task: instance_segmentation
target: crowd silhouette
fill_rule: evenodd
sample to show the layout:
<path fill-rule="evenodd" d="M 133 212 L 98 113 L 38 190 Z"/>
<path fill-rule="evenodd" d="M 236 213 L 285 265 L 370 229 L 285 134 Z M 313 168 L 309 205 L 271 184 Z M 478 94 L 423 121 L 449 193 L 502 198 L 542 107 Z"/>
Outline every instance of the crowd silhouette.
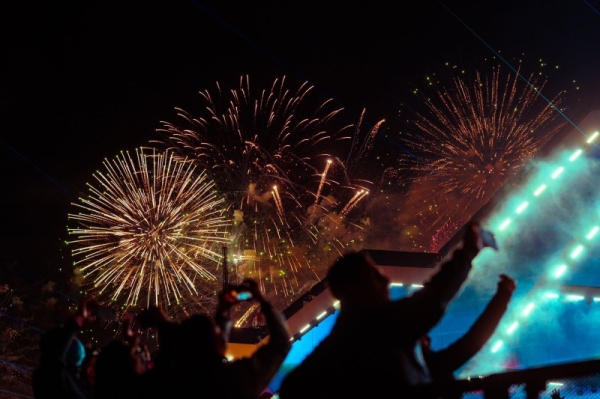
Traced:
<path fill-rule="evenodd" d="M 255 279 L 245 279 L 241 287 L 225 286 L 218 296 L 218 304 L 214 314 L 197 313 L 179 321 L 173 321 L 162 308 L 151 306 L 135 315 L 126 313 L 122 318 L 120 335 L 101 347 L 86 347 L 77 335 L 82 324 L 99 319 L 101 307 L 94 298 L 83 299 L 77 312 L 63 324 L 46 332 L 40 340 L 40 363 L 33 375 L 34 398 L 102 399 L 137 398 L 270 398 L 276 395 L 268 389 L 291 349 L 291 336 L 284 318 L 263 295 Z M 465 225 L 462 240 L 421 289 L 399 300 L 390 300 L 389 279 L 364 251 L 349 252 L 338 258 L 329 269 L 324 281 L 331 293 L 340 303 L 340 312 L 331 331 L 304 360 L 284 377 L 277 395 L 282 399 L 370 397 L 386 397 L 391 392 L 404 392 L 410 398 L 410 389 L 424 384 L 452 380 L 457 369 L 475 355 L 488 340 L 498 325 L 507 307 L 516 285 L 508 275 L 500 275 L 497 291 L 486 308 L 464 336 L 446 348 L 436 351 L 431 348 L 430 330 L 439 322 L 469 276 L 474 258 L 486 247 L 493 246 L 477 222 Z M 232 324 L 230 311 L 241 299 L 237 295 L 240 290 L 246 291 L 251 300 L 258 303 L 269 334 L 267 341 L 247 357 L 229 360 L 225 356 Z M 141 330 L 155 329 L 158 339 L 158 349 L 152 353 L 140 342 Z"/>

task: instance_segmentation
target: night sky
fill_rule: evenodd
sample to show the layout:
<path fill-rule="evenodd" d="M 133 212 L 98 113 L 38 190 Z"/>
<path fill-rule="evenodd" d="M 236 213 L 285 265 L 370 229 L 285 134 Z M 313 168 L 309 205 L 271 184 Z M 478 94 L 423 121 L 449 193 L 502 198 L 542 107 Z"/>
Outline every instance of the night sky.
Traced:
<path fill-rule="evenodd" d="M 34 312 L 39 309 L 50 309 L 54 302 L 45 298 L 72 287 L 62 281 L 54 288 L 47 281 L 71 280 L 67 227 L 73 203 L 86 194 L 95 172 L 102 169 L 104 160 L 149 144 L 164 121 L 173 121 L 177 108 L 188 109 L 204 105 L 198 92 L 213 89 L 217 81 L 225 92 L 239 88 L 241 77 L 247 76 L 253 89 L 261 90 L 283 76 L 291 90 L 306 82 L 315 87 L 311 100 L 319 104 L 330 100 L 343 109 L 349 123 L 354 123 L 364 109 L 366 125 L 386 119 L 376 138 L 384 156 L 393 158 L 398 148 L 385 141 L 401 130 L 406 110 L 420 106 L 411 90 L 426 84 L 428 76 L 442 83 L 449 65 L 478 71 L 489 58 L 507 70 L 515 70 L 520 61 L 532 71 L 542 66 L 549 83 L 542 94 L 551 98 L 559 89 L 567 92 L 563 117 L 573 127 L 592 111 L 600 109 L 600 0 L 495 1 L 453 0 L 322 2 L 237 2 L 180 0 L 158 1 L 11 1 L 0 13 L 0 166 L 2 181 L 0 192 L 0 287 L 2 316 L 0 326 L 4 332 L 21 322 L 22 342 L 37 343 L 37 333 L 50 324 L 50 311 Z M 481 267 L 472 278 L 473 286 L 492 289 L 500 266 L 518 279 L 522 290 L 539 257 L 539 237 L 533 228 L 531 233 L 513 238 L 520 246 L 500 263 L 493 257 L 489 267 Z M 6 333 L 2 337 L 0 362 L 13 361 L 8 370 L 33 368 L 34 358 Z M 598 315 L 578 320 L 584 331 L 595 331 Z M 547 331 L 552 322 L 559 324 L 557 319 L 539 324 L 554 345 L 563 337 Z M 17 392 L 28 392 L 28 378 L 17 378 L 24 386 L 0 387 Z M 532 342 L 546 342 L 531 328 Z M 579 207 L 560 206 L 552 215 Z M 18 303 L 23 297 L 32 304 L 31 309 Z M 67 307 L 77 302 L 70 296 Z"/>
<path fill-rule="evenodd" d="M 579 89 L 566 114 L 575 123 L 598 105 L 600 89 L 598 69 L 600 34 L 600 1 L 420 1 L 408 4 L 385 1 L 326 4 L 315 2 L 243 2 L 234 6 L 224 2 L 178 1 L 155 2 L 128 1 L 80 2 L 16 2 L 0 15 L 1 92 L 0 158 L 2 174 L 0 263 L 40 279 L 63 258 L 69 204 L 85 192 L 87 184 L 104 159 L 149 143 L 161 121 L 173 118 L 175 106 L 185 108 L 198 102 L 198 91 L 212 87 L 217 80 L 226 88 L 237 88 L 240 77 L 247 75 L 257 88 L 285 75 L 292 86 L 308 81 L 326 99 L 332 98 L 354 118 L 365 108 L 368 120 L 392 120 L 401 105 L 409 101 L 408 87 L 447 62 L 467 65 L 474 59 L 496 56 L 510 68 L 516 57 L 560 66 L 551 76 L 553 87 Z"/>

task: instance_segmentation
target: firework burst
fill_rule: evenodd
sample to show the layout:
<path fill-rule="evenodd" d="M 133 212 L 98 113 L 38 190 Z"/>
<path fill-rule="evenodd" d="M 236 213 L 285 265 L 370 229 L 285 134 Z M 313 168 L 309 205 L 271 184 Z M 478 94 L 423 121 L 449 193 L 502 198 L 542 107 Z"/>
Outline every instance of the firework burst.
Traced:
<path fill-rule="evenodd" d="M 511 177 L 559 131 L 566 123 L 558 110 L 562 97 L 562 91 L 549 102 L 540 94 L 548 81 L 539 82 L 533 73 L 526 82 L 521 75 L 520 68 L 514 73 L 504 73 L 498 65 L 487 74 L 478 72 L 470 79 L 461 74 L 456 74 L 448 87 L 442 87 L 434 96 L 422 98 L 426 111 L 417 113 L 409 120 L 410 128 L 400 136 L 402 144 L 407 150 L 400 157 L 400 168 L 414 172 L 411 205 L 416 208 L 419 220 L 415 223 L 426 229 L 431 233 L 448 230 L 445 225 L 461 225 L 467 220 Z M 437 238 L 438 244 L 445 240 Z"/>
<path fill-rule="evenodd" d="M 225 216 L 224 198 L 218 195 L 214 184 L 203 171 L 199 171 L 193 163 L 178 159 L 168 152 L 160 152 L 154 149 L 138 148 L 134 157 L 125 151 L 111 161 L 106 160 L 102 163 L 106 171 L 93 174 L 97 185 L 88 184 L 89 196 L 73 204 L 81 212 L 69 214 L 68 220 L 78 226 L 68 228 L 69 235 L 77 237 L 69 241 L 76 266 L 85 278 L 86 286 L 102 300 L 113 301 L 124 307 L 158 305 L 166 309 L 178 304 L 212 302 L 221 280 L 215 275 L 221 261 L 221 247 L 226 245 L 230 221 Z"/>
<path fill-rule="evenodd" d="M 342 124 L 341 109 L 333 107 L 331 100 L 312 107 L 306 99 L 313 90 L 306 82 L 295 92 L 286 88 L 285 79 L 276 79 L 271 86 L 255 95 L 251 92 L 249 78 L 241 77 L 239 89 L 223 92 L 217 82 L 215 94 L 208 90 L 199 93 L 205 106 L 200 117 L 178 108 L 176 122 L 163 122 L 159 134 L 160 138 L 154 141 L 182 156 L 188 158 L 207 171 L 227 200 L 232 224 L 228 254 L 232 279 L 252 276 L 261 282 L 263 290 L 272 297 L 285 298 L 278 304 L 285 307 L 296 295 L 322 278 L 332 259 L 347 249 L 362 242 L 363 237 L 362 226 L 355 222 L 357 212 L 370 190 L 370 180 L 353 178 L 355 172 L 363 170 L 360 163 L 370 151 L 381 121 L 364 133 L 360 131 L 364 111 L 357 124 Z"/>

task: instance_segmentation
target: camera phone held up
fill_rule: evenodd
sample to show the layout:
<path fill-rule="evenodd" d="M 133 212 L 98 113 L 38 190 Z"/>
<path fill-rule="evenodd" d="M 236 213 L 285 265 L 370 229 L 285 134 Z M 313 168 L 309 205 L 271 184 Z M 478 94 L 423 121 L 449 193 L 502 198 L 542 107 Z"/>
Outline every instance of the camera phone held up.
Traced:
<path fill-rule="evenodd" d="M 252 294 L 245 285 L 229 285 L 227 293 L 227 297 L 232 301 L 243 301 L 248 300 L 252 298 Z"/>
<path fill-rule="evenodd" d="M 490 231 L 483 228 L 478 229 L 485 247 L 492 247 L 494 250 L 498 250 L 498 247 L 494 234 Z"/>

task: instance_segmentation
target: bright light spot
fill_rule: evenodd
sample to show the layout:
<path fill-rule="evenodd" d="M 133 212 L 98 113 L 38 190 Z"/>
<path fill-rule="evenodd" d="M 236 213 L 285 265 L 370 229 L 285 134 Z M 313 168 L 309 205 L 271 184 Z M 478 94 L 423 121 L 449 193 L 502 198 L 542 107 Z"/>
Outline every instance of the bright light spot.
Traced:
<path fill-rule="evenodd" d="M 390 285 L 390 286 L 395 287 L 402 287 L 403 285 L 403 283 L 399 283 L 393 282 Z"/>
<path fill-rule="evenodd" d="M 492 351 L 492 353 L 496 353 L 502 346 L 504 341 L 500 340 L 493 346 Z"/>
<path fill-rule="evenodd" d="M 499 230 L 503 230 L 504 229 L 510 224 L 511 220 L 509 217 L 508 219 L 507 219 L 500 225 Z"/>
<path fill-rule="evenodd" d="M 519 323 L 515 321 L 511 325 L 507 330 L 508 335 L 509 334 L 512 334 L 516 329 L 519 325 Z"/>
<path fill-rule="evenodd" d="M 411 288 L 421 288 L 424 286 L 421 284 L 413 284 L 412 283 Z"/>
<path fill-rule="evenodd" d="M 302 333 L 303 333 L 310 328 L 310 324 L 305 325 L 299 332 Z"/>
<path fill-rule="evenodd" d="M 554 299 L 559 297 L 560 296 L 556 293 L 548 292 L 544 294 L 545 297 L 550 299 Z"/>
<path fill-rule="evenodd" d="M 544 184 L 542 185 L 534 192 L 534 196 L 538 196 L 548 187 Z"/>
<path fill-rule="evenodd" d="M 340 302 L 339 301 L 335 301 L 333 304 L 334 308 L 339 309 Z"/>
<path fill-rule="evenodd" d="M 535 305 L 532 301 L 531 303 L 528 304 L 522 313 L 523 316 L 528 316 L 531 312 L 533 309 Z"/>
<path fill-rule="evenodd" d="M 588 240 L 593 238 L 600 229 L 598 226 L 595 226 L 586 237 Z"/>
<path fill-rule="evenodd" d="M 326 316 L 327 315 L 327 311 L 324 311 L 315 318 L 318 320 L 319 320 Z"/>
<path fill-rule="evenodd" d="M 580 254 L 583 250 L 585 248 L 581 245 L 580 245 L 574 249 L 570 256 L 572 259 L 576 259 Z"/>
<path fill-rule="evenodd" d="M 559 266 L 557 270 L 554 275 L 555 278 L 559 278 L 560 277 L 565 273 L 567 269 L 567 265 L 566 264 L 562 264 L 564 265 Z"/>
<path fill-rule="evenodd" d="M 528 207 L 529 203 L 530 202 L 525 201 L 517 208 L 516 213 L 519 214 L 525 210 Z"/>
<path fill-rule="evenodd" d="M 593 301 L 596 302 L 600 302 L 600 297 L 593 297 Z"/>
<path fill-rule="evenodd" d="M 593 133 L 588 139 L 587 141 L 586 139 L 586 143 L 590 144 L 591 143 L 597 138 L 600 133 L 597 131 Z"/>
<path fill-rule="evenodd" d="M 557 168 L 557 170 L 551 175 L 552 179 L 556 179 L 564 170 L 564 167 L 560 166 L 562 167 Z"/>
<path fill-rule="evenodd" d="M 584 300 L 584 296 L 580 295 L 570 294 L 571 295 L 567 295 L 566 298 L 569 301 L 577 301 Z"/>
<path fill-rule="evenodd" d="M 549 381 L 548 384 L 548 386 L 563 386 L 564 384 L 564 383 L 552 381 Z"/>
<path fill-rule="evenodd" d="M 574 161 L 576 159 L 581 155 L 582 151 L 580 148 L 573 153 L 569 159 L 569 161 Z"/>

